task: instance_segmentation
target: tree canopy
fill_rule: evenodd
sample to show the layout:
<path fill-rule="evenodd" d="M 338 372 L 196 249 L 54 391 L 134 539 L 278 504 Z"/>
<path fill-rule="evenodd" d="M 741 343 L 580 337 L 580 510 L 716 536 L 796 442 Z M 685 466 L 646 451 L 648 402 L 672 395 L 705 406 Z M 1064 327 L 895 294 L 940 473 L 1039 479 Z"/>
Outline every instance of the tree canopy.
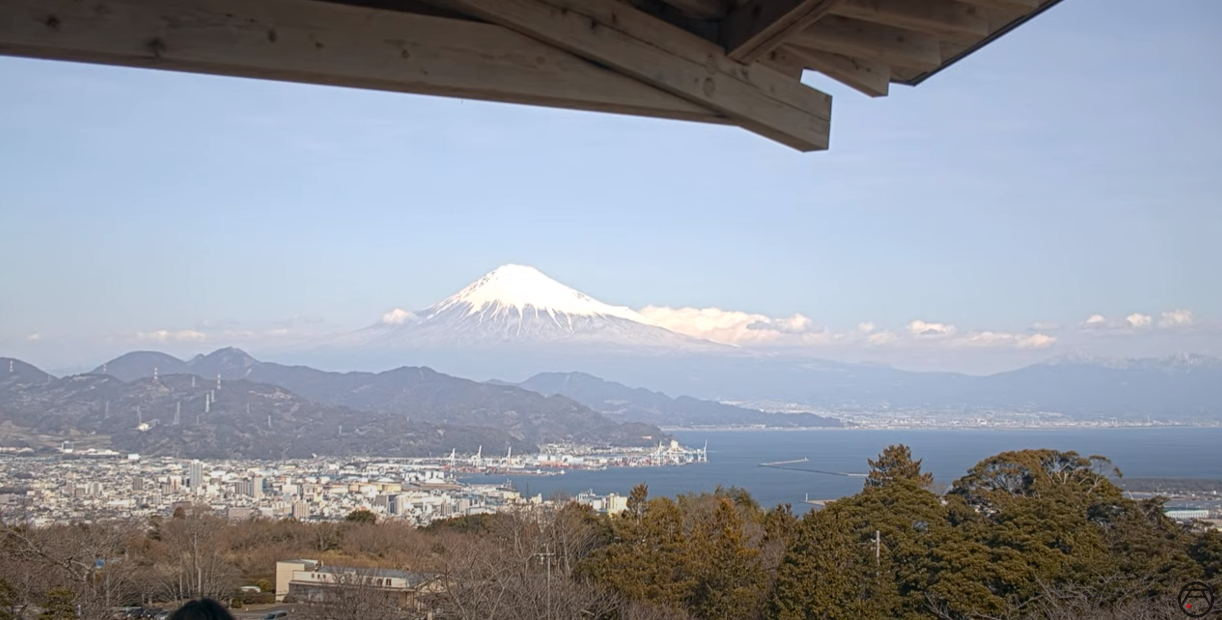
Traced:
<path fill-rule="evenodd" d="M 729 487 L 671 497 L 651 497 L 644 483 L 631 490 L 624 513 L 606 516 L 576 502 L 550 508 L 522 505 L 517 511 L 454 517 L 421 529 L 359 509 L 339 523 L 259 519 L 231 523 L 201 506 L 177 509 L 171 518 L 48 526 L 0 525 L 0 620 L 30 620 L 104 616 L 115 608 L 153 596 L 164 601 L 233 596 L 242 584 L 269 588 L 276 559 L 316 556 L 330 564 L 426 571 L 444 575 L 445 588 L 430 601 L 445 618 L 537 619 L 545 608 L 554 617 L 587 617 L 602 620 L 818 620 L 842 618 L 920 620 L 1167 618 L 1179 615 L 1175 594 L 1186 583 L 1201 579 L 1222 593 L 1222 534 L 1173 521 L 1165 515 L 1163 499 L 1132 500 L 1116 484 L 1119 474 L 1105 457 L 1045 449 L 1004 452 L 981 460 L 939 494 L 907 446 L 893 444 L 868 461 L 870 472 L 861 491 L 800 516 L 788 505 L 764 508 L 744 489 Z M 331 617 L 392 618 L 371 612 L 370 597 L 353 595 L 327 610 Z M 122 558 L 98 568 L 95 558 Z"/>

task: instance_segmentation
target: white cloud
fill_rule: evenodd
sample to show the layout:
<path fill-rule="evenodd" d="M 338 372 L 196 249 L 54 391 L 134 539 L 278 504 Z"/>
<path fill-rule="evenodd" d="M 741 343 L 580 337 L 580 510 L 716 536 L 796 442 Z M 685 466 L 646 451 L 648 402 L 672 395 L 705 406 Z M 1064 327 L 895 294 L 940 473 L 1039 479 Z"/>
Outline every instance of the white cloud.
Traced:
<path fill-rule="evenodd" d="M 980 331 L 968 334 L 956 340 L 956 344 L 975 346 L 995 346 L 1001 344 L 1010 344 L 1018 338 L 1013 334 L 1003 332 L 985 331 Z"/>
<path fill-rule="evenodd" d="M 910 322 L 907 327 L 908 331 L 914 336 L 919 337 L 942 337 L 952 335 L 956 332 L 956 327 L 950 324 L 926 322 L 918 319 Z"/>
<path fill-rule="evenodd" d="M 41 334 L 36 332 L 30 334 L 25 337 L 25 340 L 30 341 L 37 341 L 41 340 Z"/>
<path fill-rule="evenodd" d="M 1024 349 L 1043 348 L 1050 347 L 1057 341 L 1056 337 L 1040 333 L 1026 335 L 1000 331 L 983 330 L 968 333 L 951 341 L 951 346 L 964 347 L 1008 347 Z"/>
<path fill-rule="evenodd" d="M 149 332 L 138 332 L 135 337 L 139 340 L 165 342 L 201 342 L 206 340 L 207 336 L 202 332 L 194 330 L 182 330 L 172 331 L 163 329 Z"/>
<path fill-rule="evenodd" d="M 974 330 L 961 333 L 955 325 L 914 319 L 901 331 L 889 330 L 871 322 L 861 322 L 853 329 L 837 333 L 823 328 L 801 314 L 780 318 L 774 318 L 759 314 L 710 308 L 675 308 L 650 306 L 641 310 L 641 314 L 654 323 L 673 331 L 722 343 L 740 346 L 810 346 L 843 345 L 865 347 L 895 346 L 910 349 L 914 347 L 1041 349 L 1053 346 L 1059 340 L 1054 336 L 1038 331 L 1034 333 L 1015 333 L 991 330 Z"/>
<path fill-rule="evenodd" d="M 1031 324 L 1030 328 L 1032 331 L 1039 332 L 1056 331 L 1060 329 L 1060 325 L 1053 322 L 1036 322 Z"/>
<path fill-rule="evenodd" d="M 1133 313 L 1126 317 L 1125 322 L 1128 327 L 1132 329 L 1137 329 L 1149 326 L 1152 322 L 1152 318 L 1148 315 L 1144 315 L 1137 313 Z"/>
<path fill-rule="evenodd" d="M 1099 329 L 1105 327 L 1107 324 L 1107 320 L 1103 315 L 1097 314 L 1092 315 L 1083 322 L 1082 327 L 1086 329 Z"/>
<path fill-rule="evenodd" d="M 1165 328 L 1184 327 L 1192 325 L 1194 321 L 1194 317 L 1191 311 L 1180 309 L 1171 311 L 1163 312 L 1158 325 Z"/>
<path fill-rule="evenodd" d="M 801 343 L 818 344 L 835 338 L 807 317 L 796 313 L 789 317 L 775 318 L 760 314 L 724 310 L 717 308 L 677 308 L 649 306 L 639 312 L 654 324 L 676 332 L 725 344 L 739 345 Z"/>
<path fill-rule="evenodd" d="M 401 324 L 408 321 L 414 320 L 418 317 L 414 313 L 397 308 L 390 312 L 383 314 L 380 321 L 384 324 Z"/>
<path fill-rule="evenodd" d="M 1020 338 L 1017 342 L 1018 348 L 1046 348 L 1052 346 L 1057 341 L 1057 337 L 1039 333 Z"/>
<path fill-rule="evenodd" d="M 1106 330 L 1111 332 L 1115 335 L 1119 335 L 1145 329 L 1155 325 L 1154 317 L 1136 312 L 1130 314 L 1121 320 L 1109 321 L 1102 315 L 1097 314 L 1093 315 L 1081 324 L 1082 329 L 1096 331 Z M 1162 312 L 1157 323 L 1159 328 L 1182 328 L 1196 325 L 1196 318 L 1191 311 L 1183 309 L 1176 309 Z"/>

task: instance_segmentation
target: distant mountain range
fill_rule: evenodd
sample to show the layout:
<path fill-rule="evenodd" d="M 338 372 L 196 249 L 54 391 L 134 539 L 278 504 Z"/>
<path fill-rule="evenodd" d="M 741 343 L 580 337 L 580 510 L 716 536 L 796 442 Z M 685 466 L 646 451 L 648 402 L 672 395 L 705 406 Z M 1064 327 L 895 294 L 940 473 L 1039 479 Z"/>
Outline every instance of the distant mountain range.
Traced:
<path fill-rule="evenodd" d="M 573 443 L 614 446 L 650 446 L 669 437 L 650 423 L 616 421 L 563 396 L 546 396 L 522 388 L 484 384 L 437 373 L 427 368 L 401 368 L 381 373 L 336 373 L 262 362 L 237 349 L 226 348 L 185 361 L 159 352 L 132 352 L 103 364 L 93 373 L 58 379 L 22 361 L 0 357 L 0 425 L 10 425 L 29 435 L 49 435 L 67 438 L 106 435 L 117 449 L 154 454 L 170 453 L 185 456 L 277 457 L 316 454 L 375 454 L 385 456 L 419 456 L 456 450 L 473 453 L 480 446 L 498 450 L 510 446 L 518 452 L 530 452 L 542 443 Z"/>
<path fill-rule="evenodd" d="M 280 387 L 242 380 L 225 382 L 218 391 L 214 384 L 189 375 L 167 375 L 125 382 L 109 375 L 89 374 L 57 379 L 30 375 L 4 377 L 0 372 L 0 420 L 6 445 L 44 447 L 47 439 L 92 442 L 105 437 L 108 446 L 119 451 L 190 458 L 302 458 L 317 455 L 425 456 L 446 454 L 454 449 L 470 453 L 482 446 L 513 446 L 515 450 L 529 451 L 534 445 L 500 429 L 435 424 L 389 413 L 377 413 L 315 403 Z"/>
<path fill-rule="evenodd" d="M 682 335 L 655 324 L 630 309 L 603 303 L 553 280 L 531 267 L 508 265 L 491 272 L 449 298 L 418 312 L 394 310 L 366 329 L 272 354 L 279 359 L 329 368 L 378 369 L 410 364 L 484 381 L 498 379 L 524 386 L 540 373 L 582 373 L 616 383 L 711 401 L 796 403 L 822 410 L 868 410 L 886 408 L 916 408 L 964 411 L 997 409 L 1050 411 L 1075 416 L 1154 416 L 1184 419 L 1222 417 L 1222 360 L 1194 355 L 1144 360 L 1103 360 L 1075 354 L 1013 371 L 984 377 L 944 372 L 911 372 L 884 366 L 834 362 L 799 354 L 749 350 Z M 597 391 L 567 393 L 541 381 L 534 383 L 542 392 L 565 394 L 607 414 L 611 412 Z M 632 405 L 634 419 L 649 419 L 650 406 Z"/>
<path fill-rule="evenodd" d="M 318 403 L 364 411 L 395 414 L 435 423 L 497 428 L 525 441 L 536 443 L 573 443 L 628 446 L 655 445 L 663 435 L 657 427 L 636 423 L 620 424 L 564 396 L 545 396 L 518 387 L 491 385 L 445 375 L 424 367 L 402 367 L 379 373 L 353 372 L 343 373 L 322 371 L 303 366 L 289 366 L 259 361 L 239 349 L 225 348 L 185 361 L 157 352 L 135 352 L 126 354 L 99 367 L 95 372 L 127 380 L 134 380 L 161 374 L 166 365 L 176 373 L 196 375 L 219 381 L 244 380 L 278 386 Z"/>
<path fill-rule="evenodd" d="M 541 394 L 566 396 L 615 420 L 649 423 L 664 426 L 696 427 L 701 426 L 764 426 L 774 428 L 804 428 L 839 427 L 843 424 L 838 420 L 809 413 L 788 414 L 766 413 L 757 410 L 684 396 L 673 398 L 662 393 L 640 388 L 633 388 L 584 373 L 542 373 L 515 385 Z"/>

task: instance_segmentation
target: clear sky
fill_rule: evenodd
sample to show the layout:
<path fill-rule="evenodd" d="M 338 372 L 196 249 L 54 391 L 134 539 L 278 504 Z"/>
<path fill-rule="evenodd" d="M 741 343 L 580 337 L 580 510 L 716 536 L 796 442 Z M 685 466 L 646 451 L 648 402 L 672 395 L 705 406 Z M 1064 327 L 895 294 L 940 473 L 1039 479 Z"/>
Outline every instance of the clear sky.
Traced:
<path fill-rule="evenodd" d="M 727 341 L 805 347 L 828 357 L 885 361 L 908 367 L 985 371 L 1027 363 L 1076 348 L 1107 355 L 1222 354 L 1222 4 L 1216 0 L 1065 0 L 1062 4 L 917 88 L 895 86 L 888 98 L 871 99 L 808 72 L 807 81 L 835 95 L 831 151 L 804 155 L 735 128 L 415 96 L 0 57 L 0 352 L 52 368 L 99 362 L 104 356 L 138 347 L 192 353 L 232 344 L 256 350 L 294 339 L 366 326 L 392 308 L 422 309 L 503 263 L 528 264 L 602 301 L 646 310 L 662 324 Z"/>

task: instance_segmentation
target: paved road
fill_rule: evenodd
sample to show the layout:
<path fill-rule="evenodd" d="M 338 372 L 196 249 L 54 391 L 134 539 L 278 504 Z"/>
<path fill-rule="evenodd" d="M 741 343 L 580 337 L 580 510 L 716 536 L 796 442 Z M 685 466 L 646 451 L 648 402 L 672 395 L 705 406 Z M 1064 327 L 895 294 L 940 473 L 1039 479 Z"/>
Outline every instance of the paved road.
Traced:
<path fill-rule="evenodd" d="M 246 609 L 230 610 L 236 620 L 260 620 L 270 612 L 283 610 L 290 612 L 286 620 L 290 620 L 294 618 L 293 607 L 290 605 L 276 605 L 274 606 L 260 606 L 256 608 Z"/>

